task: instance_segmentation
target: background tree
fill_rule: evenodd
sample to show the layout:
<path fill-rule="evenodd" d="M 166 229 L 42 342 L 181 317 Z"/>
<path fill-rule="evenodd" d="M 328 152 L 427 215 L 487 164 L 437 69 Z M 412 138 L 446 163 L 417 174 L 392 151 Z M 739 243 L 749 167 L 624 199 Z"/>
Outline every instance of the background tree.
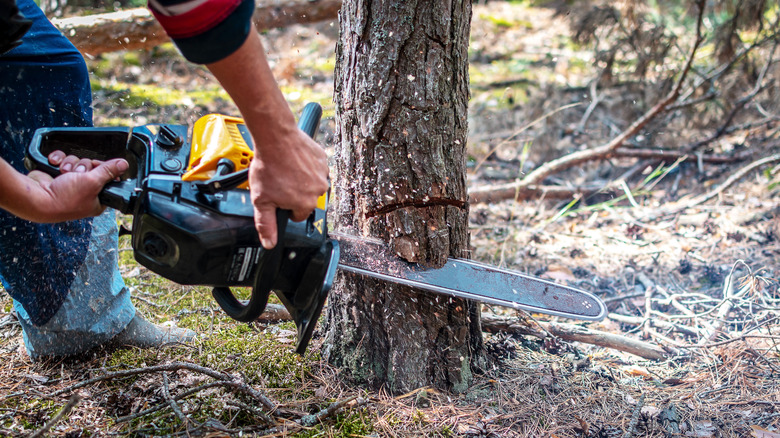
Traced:
<path fill-rule="evenodd" d="M 395 252 L 406 260 L 434 266 L 442 265 L 448 256 L 468 257 L 468 212 L 464 156 L 467 133 L 467 108 L 469 95 L 468 54 L 471 1 L 440 2 L 435 0 L 405 1 L 345 0 L 340 13 L 341 32 L 337 50 L 335 98 L 337 118 L 336 230 L 389 240 Z M 481 359 L 482 343 L 478 306 L 470 302 L 438 296 L 351 275 L 340 276 L 328 304 L 326 355 L 330 361 L 347 369 L 355 381 L 388 387 L 394 393 L 431 385 L 461 392 L 471 382 L 473 366 Z"/>

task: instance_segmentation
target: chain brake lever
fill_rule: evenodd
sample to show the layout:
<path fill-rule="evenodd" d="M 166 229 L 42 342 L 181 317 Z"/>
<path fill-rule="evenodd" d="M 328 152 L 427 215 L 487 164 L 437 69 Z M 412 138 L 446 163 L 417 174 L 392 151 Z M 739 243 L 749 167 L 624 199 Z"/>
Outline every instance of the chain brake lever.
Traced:
<path fill-rule="evenodd" d="M 247 168 L 240 171 L 224 175 L 218 175 L 206 181 L 200 181 L 195 183 L 195 186 L 200 193 L 213 195 L 219 192 L 230 190 L 237 187 L 248 180 L 249 169 Z"/>

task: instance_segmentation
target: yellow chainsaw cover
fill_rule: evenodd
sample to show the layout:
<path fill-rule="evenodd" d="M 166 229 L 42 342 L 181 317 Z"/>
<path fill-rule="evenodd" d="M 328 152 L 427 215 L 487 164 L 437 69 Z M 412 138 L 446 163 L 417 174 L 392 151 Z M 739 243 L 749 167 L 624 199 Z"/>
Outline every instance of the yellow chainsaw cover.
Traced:
<path fill-rule="evenodd" d="M 232 161 L 235 167 L 234 172 L 240 171 L 247 168 L 254 155 L 253 151 L 246 142 L 240 131 L 238 126 L 244 124 L 243 119 L 219 114 L 211 114 L 202 117 L 194 123 L 189 163 L 186 172 L 182 177 L 182 181 L 205 181 L 214 177 L 219 159 L 226 158 Z M 318 209 L 325 210 L 328 200 L 328 192 L 319 197 L 317 204 Z M 238 186 L 238 188 L 249 189 L 248 181 Z"/>
<path fill-rule="evenodd" d="M 181 179 L 185 181 L 203 181 L 208 180 L 215 176 L 215 172 L 220 159 L 226 158 L 233 162 L 236 171 L 240 171 L 248 167 L 250 162 L 254 155 L 253 151 L 246 142 L 240 132 L 238 126 L 244 123 L 243 119 L 219 114 L 211 114 L 202 117 L 194 123 L 189 163 L 186 172 Z M 239 188 L 248 189 L 248 181 L 239 186 Z"/>

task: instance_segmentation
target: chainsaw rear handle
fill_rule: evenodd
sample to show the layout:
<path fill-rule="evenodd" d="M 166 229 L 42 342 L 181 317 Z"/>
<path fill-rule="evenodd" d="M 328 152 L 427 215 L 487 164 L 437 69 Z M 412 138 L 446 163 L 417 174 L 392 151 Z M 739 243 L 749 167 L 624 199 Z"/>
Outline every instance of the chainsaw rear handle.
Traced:
<path fill-rule="evenodd" d="M 27 149 L 25 159 L 25 166 L 29 171 L 36 170 L 41 171 L 53 177 L 58 177 L 61 173 L 60 168 L 51 164 L 47 156 L 56 150 L 82 158 L 104 161 L 116 158 L 124 158 L 128 163 L 130 167 L 119 177 L 119 181 L 113 181 L 106 184 L 98 196 L 100 203 L 126 214 L 131 214 L 131 196 L 134 191 L 142 161 L 129 146 L 128 141 L 132 136 L 132 132 L 128 129 L 114 128 L 74 128 L 66 131 L 61 128 L 41 128 L 36 131 L 30 144 Z"/>
<path fill-rule="evenodd" d="M 285 248 L 284 243 L 284 236 L 291 213 L 289 210 L 277 209 L 276 213 L 278 238 L 276 246 L 270 250 L 263 250 L 258 261 L 257 272 L 253 284 L 250 300 L 245 304 L 238 300 L 229 287 L 214 287 L 211 294 L 226 314 L 237 321 L 250 322 L 258 318 L 264 311 L 272 289 L 279 273 Z M 312 102 L 306 105 L 303 110 L 298 122 L 298 127 L 313 139 L 315 138 L 322 114 L 321 105 Z"/>

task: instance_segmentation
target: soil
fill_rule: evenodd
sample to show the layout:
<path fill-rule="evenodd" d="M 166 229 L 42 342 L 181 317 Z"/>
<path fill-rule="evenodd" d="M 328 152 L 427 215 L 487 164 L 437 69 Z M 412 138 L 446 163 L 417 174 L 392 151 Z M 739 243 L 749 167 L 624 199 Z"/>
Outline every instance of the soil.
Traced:
<path fill-rule="evenodd" d="M 611 316 L 600 323 L 582 323 L 486 306 L 483 312 L 506 318 L 531 330 L 540 331 L 538 323 L 568 323 L 661 347 L 667 353 L 664 360 L 650 360 L 609 346 L 524 335 L 512 330 L 486 330 L 485 339 L 490 365 L 479 373 L 467 394 L 451 394 L 427 388 L 397 397 L 353 387 L 325 363 L 314 363 L 309 382 L 319 400 L 347 400 L 342 408 L 371 418 L 372 430 L 349 435 L 331 416 L 323 416 L 323 436 L 602 437 L 780 437 L 780 391 L 775 383 L 780 374 L 777 323 L 780 228 L 777 192 L 771 184 L 777 173 L 776 162 L 752 171 L 709 200 L 660 217 L 659 212 L 717 188 L 742 167 L 780 150 L 778 121 L 723 137 L 702 154 L 732 154 L 744 147 L 755 151 L 749 158 L 721 163 L 644 161 L 623 156 L 587 163 L 549 177 L 545 183 L 575 187 L 608 185 L 632 168 L 636 170 L 623 184 L 589 193 L 577 202 L 539 199 L 471 205 L 472 255 L 474 259 L 581 288 L 604 298 Z M 569 21 L 553 9 L 526 7 L 512 1 L 475 5 L 472 29 L 472 99 L 470 125 L 470 187 L 483 187 L 511 182 L 548 160 L 610 140 L 655 102 L 660 94 L 643 83 L 622 83 L 600 89 L 602 103 L 586 118 L 594 73 L 592 55 L 565 42 Z M 53 391 L 99 374 L 101 361 L 33 363 L 25 354 L 18 324 L 5 298 L 6 313 L 0 313 L 0 347 L 6 360 L 0 379 L 6 433 L 37 430 L 53 413 L 42 403 L 31 409 L 31 398 L 62 406 L 66 395 L 50 396 Z M 332 77 L 311 61 L 334 56 L 337 23 L 323 23 L 264 32 L 263 36 L 275 74 L 296 109 L 301 107 L 308 93 L 332 93 Z M 134 433 L 110 420 L 138 408 L 129 388 L 117 383 L 115 387 L 85 386 L 80 404 L 50 432 L 56 436 L 103 436 Z M 229 101 L 129 108 L 114 105 L 110 92 L 96 91 L 95 124 L 124 118 L 138 125 L 163 119 L 189 124 L 206 112 L 237 113 Z M 172 88 L 195 90 L 215 86 L 206 72 L 173 56 L 158 59 L 142 53 L 142 68 L 116 67 L 115 76 L 138 83 L 169 83 Z M 637 146 L 673 148 L 706 136 L 720 120 L 713 115 L 713 123 L 694 130 L 679 121 L 650 127 L 635 139 Z M 318 139 L 332 155 L 333 119 L 325 118 Z M 284 435 L 285 427 L 265 430 L 270 437 Z M 193 375 L 182 372 L 171 378 L 178 384 Z M 14 408 L 10 401 L 16 397 L 27 401 Z M 215 428 L 209 436 L 229 436 Z M 159 377 L 149 379 L 148 385 L 160 385 Z"/>

